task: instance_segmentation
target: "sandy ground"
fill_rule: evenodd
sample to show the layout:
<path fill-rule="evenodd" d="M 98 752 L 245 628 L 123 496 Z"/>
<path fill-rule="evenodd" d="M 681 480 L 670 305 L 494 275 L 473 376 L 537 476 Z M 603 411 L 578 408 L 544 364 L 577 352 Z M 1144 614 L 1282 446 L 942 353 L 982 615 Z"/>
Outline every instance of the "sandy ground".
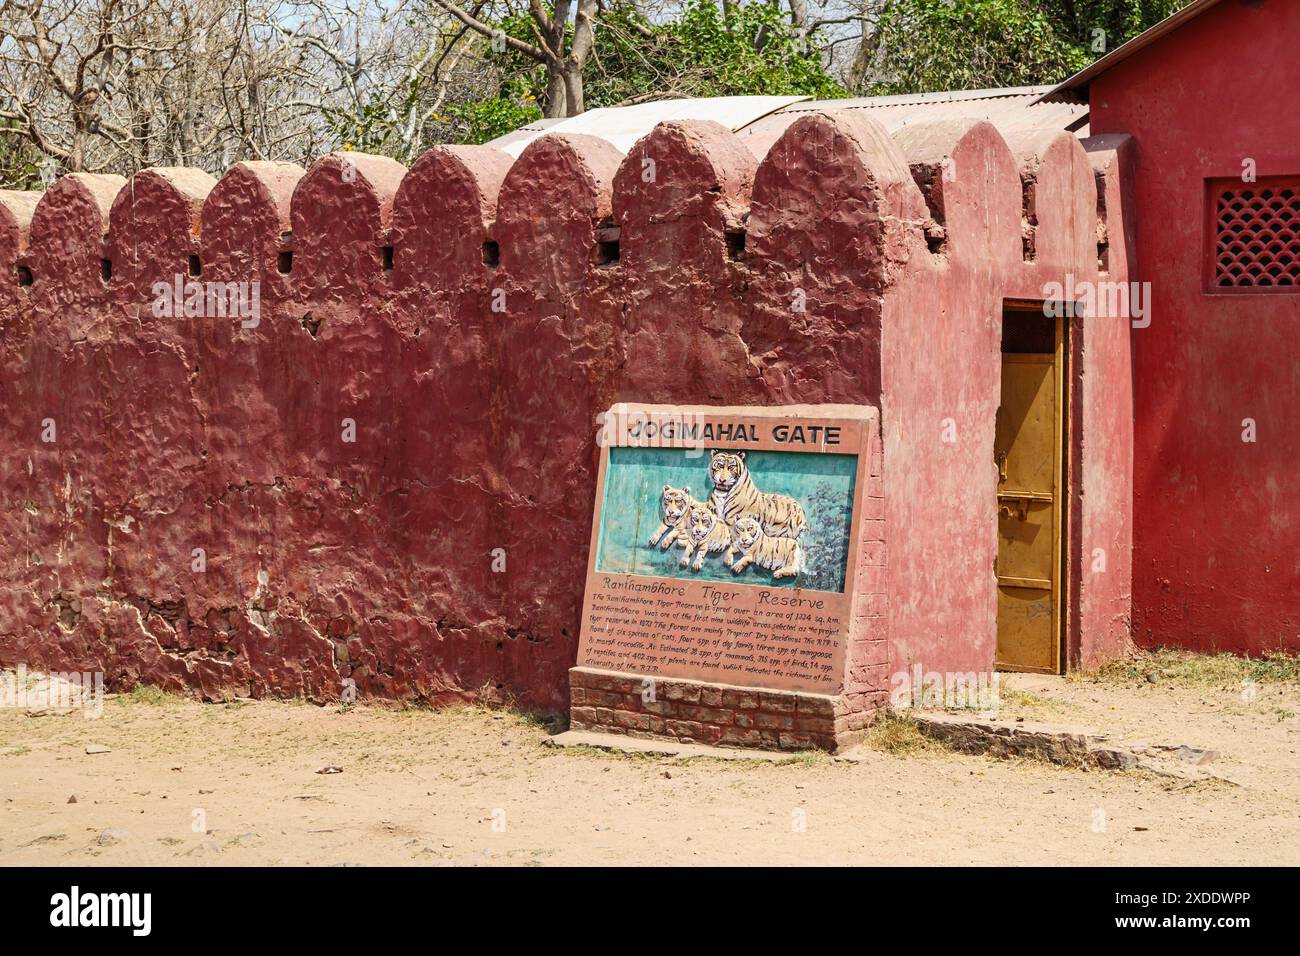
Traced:
<path fill-rule="evenodd" d="M 99 719 L 0 710 L 0 863 L 8 865 L 289 865 L 1072 864 L 1300 864 L 1300 688 L 1265 686 L 1249 705 L 1232 691 L 1016 678 L 1004 696 L 1004 713 L 1099 728 L 1144 739 L 1218 748 L 1217 768 L 1236 783 L 1179 781 L 1138 774 L 1078 770 L 929 751 L 905 756 L 867 748 L 858 763 L 818 755 L 779 763 L 642 757 L 546 747 L 547 728 L 513 714 L 471 709 L 438 712 L 264 702 L 205 705 L 168 698 L 156 703 L 110 696 Z"/>

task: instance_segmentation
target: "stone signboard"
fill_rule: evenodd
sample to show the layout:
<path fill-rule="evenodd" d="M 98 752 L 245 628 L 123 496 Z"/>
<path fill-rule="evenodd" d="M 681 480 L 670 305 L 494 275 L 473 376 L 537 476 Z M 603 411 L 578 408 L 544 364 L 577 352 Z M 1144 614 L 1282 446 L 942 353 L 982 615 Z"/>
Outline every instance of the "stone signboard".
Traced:
<path fill-rule="evenodd" d="M 697 407 L 622 404 L 612 408 L 605 418 L 577 668 L 656 678 L 682 678 L 722 685 L 832 695 L 842 692 L 851 619 L 870 439 L 876 432 L 876 411 L 863 406 Z"/>

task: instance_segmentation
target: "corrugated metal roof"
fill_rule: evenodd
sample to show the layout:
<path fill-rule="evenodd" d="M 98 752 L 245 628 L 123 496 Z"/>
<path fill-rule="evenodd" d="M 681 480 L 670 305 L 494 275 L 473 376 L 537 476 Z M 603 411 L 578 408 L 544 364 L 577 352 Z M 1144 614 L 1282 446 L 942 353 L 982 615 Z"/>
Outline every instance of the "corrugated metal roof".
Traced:
<path fill-rule="evenodd" d="M 873 108 L 969 101 L 1013 99 L 1029 96 L 1039 96 L 1051 86 L 1030 86 L 968 90 L 945 91 L 911 94 L 809 101 L 786 108 L 790 110 L 813 110 L 825 108 L 823 104 L 833 104 L 838 108 Z"/>
<path fill-rule="evenodd" d="M 1089 134 L 1087 104 L 1061 101 L 1039 102 L 1042 95 L 1050 89 L 1047 85 L 969 91 L 949 91 L 891 96 L 806 101 L 789 106 L 738 131 L 753 153 L 761 157 L 788 127 L 803 114 L 810 111 L 863 110 L 892 132 L 912 123 L 951 119 L 985 119 L 1006 133 L 1045 129 L 1069 131 L 1082 138 Z"/>
<path fill-rule="evenodd" d="M 986 119 L 1003 130 L 1052 129 L 1076 131 L 1087 123 L 1088 109 L 1086 104 L 1067 102 L 1038 102 L 1050 88 L 1044 85 L 986 90 L 957 91 L 839 100 L 814 101 L 797 104 L 782 111 L 788 113 L 812 110 L 860 109 L 868 111 L 892 131 L 913 122 L 963 118 Z"/>
<path fill-rule="evenodd" d="M 521 149 L 538 136 L 546 132 L 552 127 L 564 121 L 564 118 L 540 118 L 498 138 L 493 139 L 487 144 L 509 152 L 516 157 Z M 517 143 L 522 144 L 517 151 L 514 147 Z"/>
<path fill-rule="evenodd" d="M 517 157 L 530 141 L 548 132 L 580 133 L 602 137 L 624 152 L 661 122 L 685 119 L 712 119 L 735 131 L 755 155 L 761 157 L 790 125 L 809 111 L 865 110 L 892 132 L 910 123 L 958 118 L 987 120 L 1006 133 L 1043 129 L 1066 130 L 1081 137 L 1088 136 L 1088 105 L 1081 103 L 1042 99 L 1052 88 L 1048 86 L 1021 87 L 875 97 L 814 100 L 804 97 L 727 97 L 658 101 L 623 107 L 596 109 L 572 118 L 536 121 L 489 143 Z"/>
<path fill-rule="evenodd" d="M 1099 59 L 1083 70 L 1043 94 L 1042 99 L 1050 97 L 1054 100 L 1067 92 L 1083 90 L 1096 77 L 1218 4 L 1221 0 L 1195 0 L 1191 3 Z"/>
<path fill-rule="evenodd" d="M 489 143 L 517 157 L 532 140 L 546 133 L 570 133 L 596 136 L 606 140 L 626 154 L 634 143 L 662 122 L 677 120 L 713 120 L 733 130 L 741 129 L 767 114 L 808 98 L 803 96 L 737 96 L 654 101 L 630 106 L 593 109 L 574 117 L 549 121 L 547 126 L 535 130 L 526 127 Z"/>

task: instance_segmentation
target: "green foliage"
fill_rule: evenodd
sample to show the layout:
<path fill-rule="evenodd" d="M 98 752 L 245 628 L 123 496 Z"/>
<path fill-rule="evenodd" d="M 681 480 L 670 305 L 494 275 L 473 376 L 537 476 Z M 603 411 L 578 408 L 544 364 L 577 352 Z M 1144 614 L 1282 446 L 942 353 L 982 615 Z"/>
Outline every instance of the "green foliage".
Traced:
<path fill-rule="evenodd" d="M 503 85 L 503 92 L 497 96 L 476 100 L 468 100 L 448 107 L 439 118 L 446 124 L 448 139 L 465 144 L 482 144 L 517 129 L 541 117 L 542 113 L 533 94 L 526 91 L 527 84 L 517 79 Z"/>
<path fill-rule="evenodd" d="M 24 190 L 42 189 L 41 171 L 42 155 L 31 143 L 12 132 L 8 132 L 0 125 L 0 188 Z"/>
<path fill-rule="evenodd" d="M 1070 42 L 1085 49 L 1092 60 L 1120 45 L 1186 5 L 1189 0 L 1069 0 L 1050 0 L 1044 7 L 1056 31 Z M 1100 38 L 1104 44 L 1097 43 Z M 1101 31 L 1100 37 L 1095 31 Z"/>
<path fill-rule="evenodd" d="M 1029 85 L 1067 76 L 1087 63 L 1089 59 L 1058 35 L 1041 9 L 1023 0 L 900 0 L 888 8 L 880 23 L 878 58 L 866 92 L 875 95 Z"/>
<path fill-rule="evenodd" d="M 810 95 L 820 97 L 842 96 L 845 92 L 824 67 L 815 39 L 803 43 L 790 27 L 782 8 L 773 0 L 756 0 L 725 13 L 711 0 L 690 0 L 676 19 L 652 23 L 629 2 L 615 2 L 599 12 L 596 25 L 596 45 L 583 74 L 585 107 L 589 109 L 667 98 L 742 95 Z M 525 56 L 509 49 L 486 55 L 503 79 L 499 95 L 480 101 L 458 104 L 445 112 L 454 119 L 452 136 L 460 142 L 482 142 L 538 117 L 546 94 L 547 70 Z M 529 43 L 535 42 L 526 14 L 498 20 L 495 25 L 508 35 Z"/>
<path fill-rule="evenodd" d="M 862 84 L 866 93 L 877 95 L 1044 84 L 1060 81 L 1182 7 L 1186 0 L 925 0 L 895 0 L 886 7 L 872 41 Z"/>
<path fill-rule="evenodd" d="M 386 102 L 372 101 L 351 109 L 341 109 L 322 106 L 321 113 L 333 136 L 348 148 L 367 153 L 385 153 L 385 147 L 393 137 L 399 121 L 395 112 Z"/>
<path fill-rule="evenodd" d="M 731 7 L 727 15 L 711 0 L 691 0 L 680 18 L 666 25 L 665 59 L 683 66 L 684 96 L 769 95 L 808 95 L 825 98 L 845 95 L 843 90 L 824 67 L 815 35 L 805 40 L 794 34 L 780 6 L 774 2 L 752 2 Z"/>
<path fill-rule="evenodd" d="M 404 125 L 411 111 L 419 108 L 420 86 L 418 78 L 410 77 L 392 89 L 377 89 L 361 102 L 343 107 L 322 106 L 320 112 L 328 128 L 338 142 L 351 149 L 367 153 L 402 156 L 401 139 Z"/>

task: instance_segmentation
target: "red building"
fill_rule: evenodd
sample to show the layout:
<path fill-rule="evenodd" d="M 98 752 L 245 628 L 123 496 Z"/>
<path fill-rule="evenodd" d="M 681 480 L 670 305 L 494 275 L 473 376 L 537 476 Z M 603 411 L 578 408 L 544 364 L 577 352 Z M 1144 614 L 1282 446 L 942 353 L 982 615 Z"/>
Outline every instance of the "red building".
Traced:
<path fill-rule="evenodd" d="M 1133 144 L 1137 278 L 1150 284 L 1149 325 L 1133 330 L 1134 454 L 1133 632 L 1137 642 L 1253 653 L 1300 644 L 1300 283 L 1300 119 L 1293 100 L 1300 85 L 1300 3 L 1295 0 L 1198 0 L 1061 85 L 1053 96 L 1088 98 L 1092 135 L 1129 134 Z"/>

